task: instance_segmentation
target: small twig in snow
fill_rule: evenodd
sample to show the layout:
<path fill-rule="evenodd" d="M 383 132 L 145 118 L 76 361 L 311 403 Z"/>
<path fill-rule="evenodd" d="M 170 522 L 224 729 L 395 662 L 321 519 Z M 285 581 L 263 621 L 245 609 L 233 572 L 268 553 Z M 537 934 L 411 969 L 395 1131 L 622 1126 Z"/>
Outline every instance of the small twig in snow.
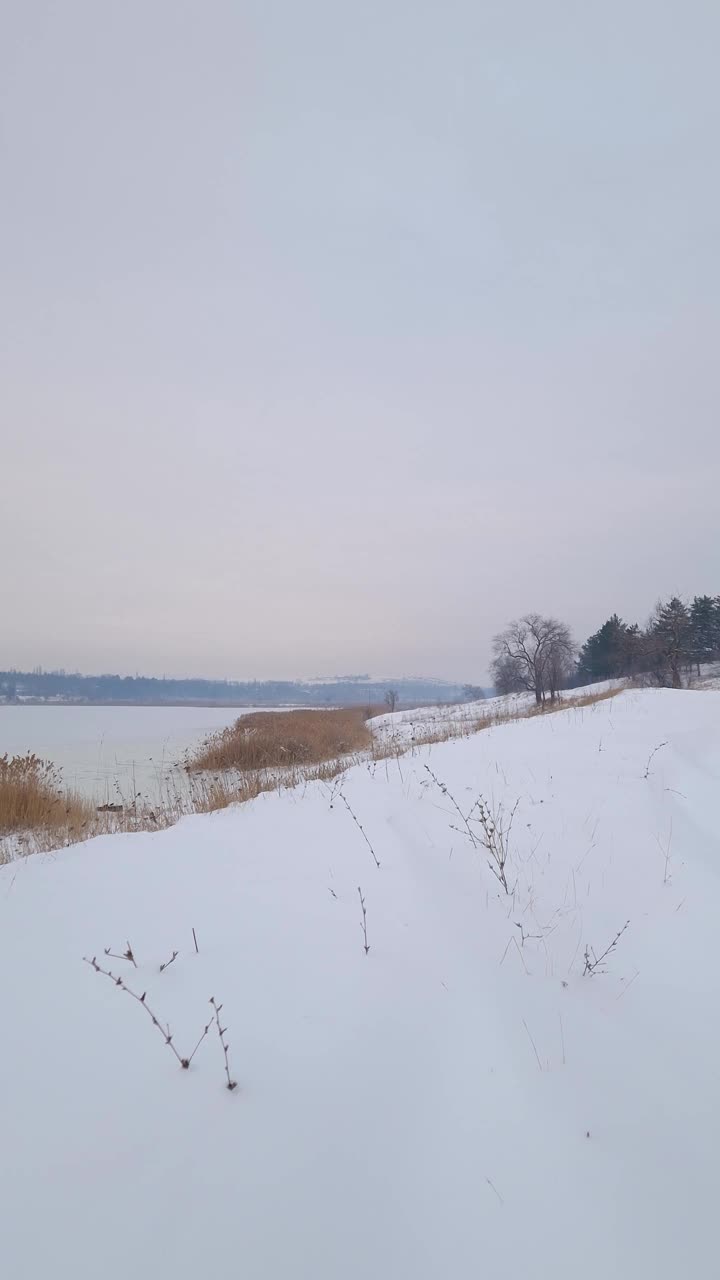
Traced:
<path fill-rule="evenodd" d="M 670 821 L 668 838 L 666 847 L 664 849 L 657 836 L 656 841 L 661 851 L 665 856 L 665 866 L 663 883 L 668 884 L 670 877 L 669 867 L 670 859 L 670 848 L 672 839 L 673 825 L 671 816 Z"/>
<path fill-rule="evenodd" d="M 583 856 L 580 861 L 575 868 L 575 871 L 579 872 L 588 856 L 593 850 L 596 846 L 596 842 L 593 841 L 586 852 Z"/>
<path fill-rule="evenodd" d="M 493 1191 L 497 1197 L 502 1206 L 504 1204 L 504 1200 L 493 1183 L 490 1178 L 486 1177 L 486 1181 Z"/>
<path fill-rule="evenodd" d="M 618 1000 L 624 996 L 630 987 L 639 975 L 641 971 L 637 970 L 633 976 L 627 984 L 623 990 L 616 998 Z"/>
<path fill-rule="evenodd" d="M 160 965 L 159 970 L 162 973 L 168 966 L 174 962 L 178 955 L 178 951 L 174 950 L 169 960 Z"/>
<path fill-rule="evenodd" d="M 543 940 L 543 935 L 532 935 L 525 933 L 522 923 L 518 922 L 514 922 L 516 928 L 520 929 L 521 933 L 521 944 L 523 947 L 526 940 Z"/>
<path fill-rule="evenodd" d="M 370 948 L 367 940 L 366 913 L 365 901 L 360 887 L 358 885 L 358 892 L 360 899 L 362 914 L 362 927 L 364 938 L 364 949 L 366 956 L 368 953 Z"/>
<path fill-rule="evenodd" d="M 213 1007 L 216 1024 L 220 1041 L 224 1054 L 225 1064 L 225 1068 L 227 1079 L 227 1089 L 231 1091 L 237 1087 L 237 1082 L 231 1078 L 229 1067 L 228 1051 L 229 1047 L 224 1038 L 227 1028 L 222 1028 L 219 1015 L 223 1006 L 216 1004 L 214 997 L 211 997 L 209 1001 Z"/>
<path fill-rule="evenodd" d="M 650 765 L 653 758 L 660 750 L 668 745 L 667 740 L 657 745 L 651 752 L 648 758 L 643 778 L 648 780 L 650 773 Z"/>
<path fill-rule="evenodd" d="M 199 954 L 199 949 L 198 945 L 195 930 L 193 926 L 192 931 L 195 948 L 196 954 Z"/>
<path fill-rule="evenodd" d="M 602 973 L 606 971 L 605 969 L 600 967 L 605 959 L 614 951 L 620 938 L 629 926 L 630 921 L 628 920 L 615 936 L 611 942 L 601 954 L 598 958 L 593 949 L 586 945 L 584 956 L 585 966 L 583 972 L 583 976 L 592 975 L 598 972 Z"/>
<path fill-rule="evenodd" d="M 534 1040 L 525 1020 L 523 1019 L 522 1021 L 533 1048 L 540 1071 L 544 1070 L 543 1069 L 537 1048 Z"/>
<path fill-rule="evenodd" d="M 342 790 L 340 788 L 337 793 L 343 802 L 351 817 L 359 829 L 370 851 L 376 866 L 379 869 L 381 865 L 376 855 L 372 845 L 362 825 L 350 805 Z M 330 806 L 332 809 L 332 801 Z"/>
<path fill-rule="evenodd" d="M 146 1003 L 146 992 L 140 995 L 128 988 L 123 979 L 102 968 L 97 962 L 96 957 L 90 959 L 83 957 L 84 961 L 90 965 L 94 970 L 106 976 L 122 991 L 128 994 L 146 1011 L 152 1022 L 158 1029 L 180 1064 L 185 1069 L 189 1068 L 190 1059 L 182 1057 L 175 1046 L 169 1026 L 163 1028 L 159 1020 Z"/>
<path fill-rule="evenodd" d="M 213 1022 L 212 1016 L 210 1020 L 206 1025 L 187 1061 L 188 1068 L 191 1063 L 201 1043 L 208 1034 Z"/>
<path fill-rule="evenodd" d="M 104 954 L 109 957 L 126 960 L 130 962 L 137 968 L 137 966 L 131 946 L 128 940 L 126 952 L 122 953 L 113 953 L 109 947 L 104 948 Z"/>
<path fill-rule="evenodd" d="M 511 945 L 515 945 L 518 954 L 523 968 L 526 975 L 530 977 L 530 973 L 525 963 L 521 948 L 519 947 L 515 936 L 512 934 L 507 944 L 498 967 L 502 967 L 508 951 Z"/>
<path fill-rule="evenodd" d="M 469 825 L 468 818 L 464 815 L 457 802 L 445 783 L 440 780 L 426 763 L 424 767 L 444 796 L 449 799 L 463 823 L 467 834 L 473 845 L 477 848 L 477 840 L 475 835 Z"/>

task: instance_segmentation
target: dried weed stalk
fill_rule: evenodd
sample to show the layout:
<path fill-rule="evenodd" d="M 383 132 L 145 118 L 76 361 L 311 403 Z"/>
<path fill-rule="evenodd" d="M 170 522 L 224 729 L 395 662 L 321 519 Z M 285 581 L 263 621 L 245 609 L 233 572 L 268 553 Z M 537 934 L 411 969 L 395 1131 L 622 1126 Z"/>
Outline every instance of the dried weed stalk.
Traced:
<path fill-rule="evenodd" d="M 145 991 L 140 995 L 128 987 L 123 978 L 102 967 L 94 955 L 91 959 L 83 956 L 83 960 L 96 972 L 104 975 L 121 991 L 127 994 L 143 1008 L 153 1024 L 159 1031 L 165 1043 L 171 1050 L 183 1070 L 188 1070 L 201 1045 L 215 1022 L 224 1055 L 228 1091 L 237 1088 L 237 1082 L 232 1079 L 230 1074 L 228 1054 L 229 1046 L 225 1040 L 226 1028 L 222 1027 L 219 1016 L 223 1006 L 216 1003 L 214 996 L 209 1000 L 214 1012 L 203 1029 L 191 1053 L 184 1057 L 178 1050 L 168 1023 L 164 1025 L 148 1005 Z M 174 952 L 171 960 L 161 967 L 161 971 L 176 958 L 178 953 Z"/>
<path fill-rule="evenodd" d="M 364 950 L 366 955 L 368 954 L 370 949 L 367 938 L 366 917 L 366 910 L 365 901 L 360 887 L 358 885 L 358 892 L 360 899 L 362 914 L 362 922 L 361 926 L 364 938 Z"/>
<path fill-rule="evenodd" d="M 225 1040 L 225 1036 L 227 1028 L 222 1028 L 219 1016 L 223 1006 L 216 1004 L 214 997 L 210 997 L 210 1003 L 213 1008 L 218 1034 L 224 1055 L 225 1069 L 227 1080 L 226 1088 L 231 1091 L 237 1088 L 237 1082 L 231 1078 L 228 1054 L 229 1046 Z"/>
<path fill-rule="evenodd" d="M 350 805 L 342 790 L 338 788 L 336 793 L 344 804 L 351 817 L 360 831 L 370 851 L 376 866 L 379 869 L 381 865 L 376 855 L 373 847 L 367 835 L 363 826 L 360 822 Z M 333 807 L 332 800 L 330 807 Z"/>
<path fill-rule="evenodd" d="M 506 894 L 510 893 L 506 870 L 508 861 L 510 836 L 515 815 L 519 804 L 518 799 L 507 817 L 501 805 L 493 812 L 481 795 L 468 816 L 468 820 L 477 822 L 481 830 L 480 843 L 490 855 L 488 866 L 501 884 Z M 472 816 L 477 810 L 477 817 Z"/>
<path fill-rule="evenodd" d="M 104 954 L 110 958 L 123 959 L 132 963 L 135 968 L 137 968 L 137 964 L 129 940 L 126 945 L 126 951 L 123 953 L 113 953 L 109 947 L 104 948 Z"/>
<path fill-rule="evenodd" d="M 98 963 L 96 957 L 90 959 L 83 957 L 84 961 L 90 965 L 95 971 L 102 974 L 110 979 L 116 987 L 127 994 L 143 1008 L 150 1018 L 154 1026 L 158 1028 L 165 1042 L 173 1053 L 183 1069 L 188 1069 L 195 1052 L 189 1057 L 183 1057 L 176 1048 L 169 1025 L 163 1026 L 158 1018 L 149 1007 L 146 1001 L 146 991 L 139 995 L 128 987 L 122 978 L 103 968 Z"/>
<path fill-rule="evenodd" d="M 650 765 L 655 755 L 662 749 L 668 745 L 667 740 L 657 745 L 651 752 L 648 758 L 643 776 L 646 781 L 650 775 Z"/>
<path fill-rule="evenodd" d="M 477 839 L 469 824 L 468 819 L 462 811 L 455 798 L 445 783 L 441 781 L 426 763 L 424 767 L 436 785 L 444 796 L 447 797 L 457 812 L 465 828 L 465 832 L 475 847 L 477 847 Z"/>
<path fill-rule="evenodd" d="M 587 945 L 584 954 L 584 965 L 583 976 L 592 975 L 598 973 L 605 973 L 607 970 L 604 963 L 609 956 L 614 952 L 620 938 L 629 926 L 629 919 L 618 932 L 613 939 L 600 956 L 596 955 L 594 949 Z"/>

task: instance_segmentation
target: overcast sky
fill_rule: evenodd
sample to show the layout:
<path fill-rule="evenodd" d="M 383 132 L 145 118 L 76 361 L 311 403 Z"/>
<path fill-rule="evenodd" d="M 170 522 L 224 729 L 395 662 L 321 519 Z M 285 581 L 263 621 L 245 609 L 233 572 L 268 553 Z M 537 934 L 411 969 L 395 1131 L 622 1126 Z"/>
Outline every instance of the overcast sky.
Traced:
<path fill-rule="evenodd" d="M 514 615 L 535 608 L 567 619 L 580 641 L 613 611 L 643 622 L 658 595 L 720 592 L 720 180 L 718 176 L 720 7 L 715 0 L 542 0 L 0 0 L 1 232 L 0 665 L 265 678 L 362 671 L 484 678 L 492 634 Z"/>

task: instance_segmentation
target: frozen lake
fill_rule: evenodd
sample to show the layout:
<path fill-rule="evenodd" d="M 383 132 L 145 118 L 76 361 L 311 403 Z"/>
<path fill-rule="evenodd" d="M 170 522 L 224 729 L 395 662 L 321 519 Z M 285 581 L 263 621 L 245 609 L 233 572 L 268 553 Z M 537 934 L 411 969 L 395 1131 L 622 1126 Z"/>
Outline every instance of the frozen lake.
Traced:
<path fill-rule="evenodd" d="M 61 769 L 64 783 L 99 803 L 125 801 L 129 804 L 137 791 L 150 800 L 156 800 L 188 749 L 195 747 L 209 734 L 234 722 L 239 716 L 261 708 L 245 708 L 121 706 L 2 705 L 0 709 L 0 756 L 23 754 L 29 751 L 42 758 L 50 760 Z"/>

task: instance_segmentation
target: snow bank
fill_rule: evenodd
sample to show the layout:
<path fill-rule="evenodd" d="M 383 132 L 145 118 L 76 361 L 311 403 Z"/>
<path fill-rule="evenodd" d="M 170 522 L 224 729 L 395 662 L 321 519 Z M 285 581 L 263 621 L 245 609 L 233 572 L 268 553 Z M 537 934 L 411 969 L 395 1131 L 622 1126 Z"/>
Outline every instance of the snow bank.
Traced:
<path fill-rule="evenodd" d="M 368 723 L 378 740 L 392 742 L 401 746 L 431 736 L 439 735 L 446 730 L 461 734 L 480 720 L 504 721 L 524 714 L 535 707 L 535 698 L 532 693 L 522 692 L 463 703 L 433 705 L 387 713 L 371 718 Z M 628 682 L 624 679 L 615 679 L 564 691 L 559 696 L 561 701 L 571 702 L 576 699 L 624 688 Z"/>
<path fill-rule="evenodd" d="M 720 1140 L 717 921 L 720 902 L 717 781 L 720 770 L 720 703 L 715 692 L 629 691 L 595 706 L 519 722 L 351 771 L 338 784 L 364 835 L 337 790 L 318 784 L 215 815 L 191 818 L 162 833 L 110 837 L 0 869 L 0 1096 L 2 1251 L 5 1276 L 30 1280 L 58 1273 L 79 1280 L 187 1280 L 238 1274 L 255 1280 L 513 1277 L 668 1277 L 713 1274 L 717 1152 Z M 236 1092 L 227 1092 L 217 1035 L 208 1034 L 188 1072 L 182 1071 L 143 1009 L 81 960 L 84 953 L 112 966 L 169 1025 L 183 1052 L 195 1042 L 210 1011 L 210 995 L 222 1002 Z M 480 792 L 495 810 L 518 805 L 511 834 L 508 897 L 470 840 L 451 796 L 466 816 Z M 603 974 L 582 977 L 585 947 L 599 955 L 629 919 Z M 122 950 L 129 938 L 139 967 L 103 957 L 103 947 Z M 370 952 L 364 955 L 358 886 L 365 895 Z M 450 789 L 441 792 L 426 766 Z"/>

